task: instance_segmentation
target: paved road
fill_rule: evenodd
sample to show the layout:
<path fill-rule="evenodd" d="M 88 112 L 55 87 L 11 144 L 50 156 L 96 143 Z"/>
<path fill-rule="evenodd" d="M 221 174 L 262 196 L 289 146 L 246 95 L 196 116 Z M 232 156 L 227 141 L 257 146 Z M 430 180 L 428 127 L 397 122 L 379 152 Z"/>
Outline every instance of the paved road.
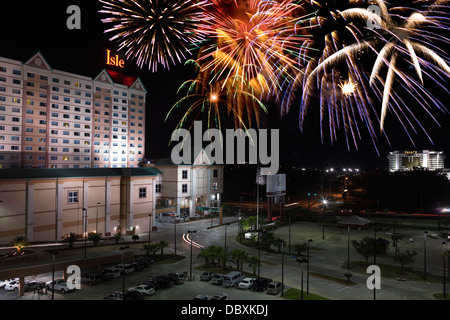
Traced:
<path fill-rule="evenodd" d="M 313 239 L 310 249 L 310 271 L 335 276 L 343 280 L 345 271 L 341 266 L 345 264 L 347 251 L 347 233 L 337 228 L 325 227 L 325 240 L 322 240 L 322 226 L 315 223 L 296 223 L 291 225 L 291 243 L 305 242 L 309 238 Z M 182 223 L 176 225 L 176 249 L 178 254 L 186 255 L 185 259 L 169 265 L 155 265 L 149 270 L 140 271 L 146 273 L 144 278 L 148 276 L 149 272 L 154 275 L 170 272 L 188 272 L 190 268 L 190 244 L 183 240 L 182 235 L 190 231 L 197 231 L 192 236 L 193 241 L 201 246 L 192 246 L 192 261 L 194 278 L 198 279 L 199 273 L 194 267 L 203 264 L 203 260 L 197 257 L 202 248 L 213 244 L 225 246 L 225 226 L 211 228 L 211 219 L 202 220 Z M 366 285 L 368 274 L 360 274 L 353 272 L 352 280 L 357 285 L 348 285 L 344 283 L 327 280 L 310 274 L 308 283 L 304 266 L 304 290 L 309 283 L 309 291 L 333 300 L 373 300 L 373 291 L 368 289 Z M 421 281 L 398 281 L 394 279 L 384 278 L 381 273 L 381 289 L 376 291 L 376 299 L 381 300 L 434 300 L 432 294 L 442 292 L 442 283 Z M 262 276 L 281 281 L 283 272 L 285 284 L 290 287 L 301 288 L 301 265 L 295 261 L 296 257 L 286 254 L 282 263 L 281 254 L 261 252 L 262 265 L 260 271 Z M 167 290 L 156 295 L 150 299 L 186 300 L 190 299 L 197 294 L 215 294 L 217 287 L 198 281 L 194 281 L 181 286 L 176 290 Z M 230 223 L 226 228 L 226 245 L 228 249 L 243 248 L 248 251 L 250 255 L 258 255 L 258 251 L 252 248 L 244 247 L 235 239 L 238 228 L 235 217 L 224 217 L 224 223 Z M 58 297 L 62 299 L 101 299 L 104 293 L 122 289 L 122 282 L 114 280 L 118 284 L 110 283 L 105 285 L 104 290 L 97 292 L 81 291 Z M 427 255 L 431 272 L 443 272 L 439 269 L 441 258 L 439 252 L 442 240 L 429 238 L 427 244 Z M 157 224 L 158 229 L 151 234 L 151 241 L 164 240 L 169 241 L 170 247 L 166 250 L 173 252 L 175 248 L 174 224 Z M 276 297 L 256 293 L 255 297 L 236 289 L 233 293 L 235 299 L 276 299 Z M 403 246 L 410 245 L 410 249 L 422 250 L 421 233 L 417 231 L 411 232 L 416 241 L 412 243 L 402 242 Z M 135 274 L 126 277 L 127 287 L 138 283 L 141 275 Z M 276 230 L 276 235 L 288 239 L 288 227 L 283 227 Z M 351 230 L 351 239 L 360 238 L 366 234 L 363 230 Z M 352 260 L 364 260 L 352 250 L 350 255 Z M 13 299 L 13 295 L 0 294 L 0 299 Z M 414 267 L 419 269 L 422 263 L 421 259 L 417 259 Z M 21 298 L 16 299 L 37 299 L 28 294 Z M 147 234 L 140 235 L 142 240 L 146 240 Z M 245 266 L 244 271 L 252 272 L 249 267 Z M 217 226 L 218 220 L 214 219 L 212 225 Z M 390 264 L 394 264 L 391 259 L 384 259 Z M 382 264 L 383 258 L 379 257 L 377 262 Z M 135 253 L 141 253 L 139 249 Z"/>

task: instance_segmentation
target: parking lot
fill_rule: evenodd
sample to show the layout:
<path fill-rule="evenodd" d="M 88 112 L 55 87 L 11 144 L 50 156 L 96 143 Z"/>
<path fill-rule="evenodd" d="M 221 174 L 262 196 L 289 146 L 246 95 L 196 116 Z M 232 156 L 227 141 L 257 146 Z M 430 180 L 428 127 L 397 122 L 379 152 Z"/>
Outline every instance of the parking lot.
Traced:
<path fill-rule="evenodd" d="M 212 297 L 217 294 L 226 293 L 230 300 L 272 300 L 281 299 L 280 294 L 276 295 L 267 294 L 264 292 L 257 292 L 246 289 L 240 289 L 236 287 L 227 288 L 218 284 L 214 284 L 210 281 L 201 281 L 200 276 L 202 272 L 198 270 L 194 270 L 192 276 L 192 281 L 189 281 L 189 275 L 182 284 L 174 284 L 165 288 L 157 289 L 154 295 L 142 297 L 145 300 L 192 300 L 198 295 L 207 295 Z M 138 285 L 146 279 L 173 272 L 185 273 L 187 272 L 177 267 L 177 263 L 167 265 L 163 264 L 154 264 L 149 267 L 109 280 L 103 281 L 95 285 L 90 285 L 86 283 L 81 283 L 81 289 L 62 294 L 55 290 L 54 297 L 55 300 L 103 300 L 104 296 L 115 291 L 122 291 L 123 288 L 127 289 Z M 51 290 L 48 290 L 42 294 L 33 291 L 25 292 L 24 296 L 20 297 L 17 291 L 7 291 L 2 288 L 0 291 L 0 300 L 51 300 Z M 52 280 L 52 273 L 47 273 L 31 277 L 26 277 L 24 281 L 42 281 L 46 282 Z M 62 272 L 55 272 L 55 279 L 62 278 Z"/>

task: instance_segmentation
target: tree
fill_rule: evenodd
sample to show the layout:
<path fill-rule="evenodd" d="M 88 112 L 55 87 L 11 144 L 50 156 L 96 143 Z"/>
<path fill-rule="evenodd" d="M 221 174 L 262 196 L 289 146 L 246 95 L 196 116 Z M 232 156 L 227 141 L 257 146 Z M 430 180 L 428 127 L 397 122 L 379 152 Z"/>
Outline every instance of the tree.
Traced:
<path fill-rule="evenodd" d="M 88 234 L 88 239 L 93 242 L 94 246 L 97 246 L 100 241 L 102 238 L 102 233 L 94 232 L 92 232 Z"/>
<path fill-rule="evenodd" d="M 69 244 L 69 248 L 73 248 L 73 244 L 78 240 L 78 237 L 76 233 L 70 232 L 70 233 L 63 236 L 62 238 L 62 242 L 67 242 Z"/>
<path fill-rule="evenodd" d="M 163 255 L 163 252 L 164 248 L 168 247 L 169 245 L 169 243 L 167 241 L 161 240 L 159 242 L 158 240 L 157 246 L 158 244 L 158 249 L 162 250 L 161 251 L 161 255 Z"/>
<path fill-rule="evenodd" d="M 209 265 L 212 257 L 212 251 L 209 246 L 208 248 L 203 248 L 201 252 L 200 252 L 198 256 L 199 258 L 203 258 L 205 261 L 205 265 Z"/>
<path fill-rule="evenodd" d="M 404 266 L 405 264 L 412 263 L 416 260 L 415 259 L 414 257 L 418 254 L 417 253 L 414 249 L 411 253 L 409 250 L 405 250 L 403 251 L 399 251 L 395 257 L 395 261 L 401 264 L 402 270 L 403 272 Z"/>
<path fill-rule="evenodd" d="M 352 240 L 352 244 L 355 249 L 357 253 L 365 257 L 366 263 L 368 266 L 368 260 L 370 256 L 374 254 L 374 246 L 376 245 L 375 238 L 365 237 L 363 239 L 359 241 L 355 240 Z"/>
<path fill-rule="evenodd" d="M 303 252 L 307 250 L 307 244 L 305 243 L 301 243 L 303 244 L 295 244 L 293 247 L 293 249 L 297 256 L 299 256 L 303 255 Z"/>
<path fill-rule="evenodd" d="M 154 256 L 156 253 L 156 252 L 159 248 L 157 243 L 149 243 L 151 244 L 147 244 L 143 245 L 142 249 L 141 250 L 145 251 L 147 256 L 151 254 L 150 253 L 151 251 Z"/>
<path fill-rule="evenodd" d="M 253 271 L 253 274 L 256 274 L 256 271 L 257 267 L 261 265 L 260 262 L 259 258 L 256 256 L 251 256 L 253 257 L 249 257 L 247 261 L 249 267 L 251 267 Z"/>
<path fill-rule="evenodd" d="M 116 232 L 113 236 L 114 239 L 116 244 L 118 244 L 121 239 L 122 239 L 122 235 L 121 232 Z"/>
<path fill-rule="evenodd" d="M 139 240 L 140 239 L 139 235 L 135 234 L 133 235 L 132 236 L 132 240 L 135 242 Z"/>
<path fill-rule="evenodd" d="M 281 252 L 281 247 L 286 245 L 286 241 L 282 238 L 280 237 L 276 237 L 273 244 L 278 247 L 278 252 Z"/>
<path fill-rule="evenodd" d="M 11 242 L 11 245 L 17 249 L 17 254 L 20 254 L 22 249 L 23 248 L 29 245 L 29 244 L 26 237 L 17 235 Z"/>
<path fill-rule="evenodd" d="M 269 250 L 271 245 L 274 244 L 275 240 L 275 236 L 273 232 L 264 232 L 260 237 L 261 246 L 266 250 Z"/>
<path fill-rule="evenodd" d="M 245 250 L 241 249 L 236 249 L 231 252 L 231 257 L 234 262 L 235 262 L 237 270 L 242 271 L 243 266 L 246 261 L 247 261 L 249 256 L 247 252 Z"/>

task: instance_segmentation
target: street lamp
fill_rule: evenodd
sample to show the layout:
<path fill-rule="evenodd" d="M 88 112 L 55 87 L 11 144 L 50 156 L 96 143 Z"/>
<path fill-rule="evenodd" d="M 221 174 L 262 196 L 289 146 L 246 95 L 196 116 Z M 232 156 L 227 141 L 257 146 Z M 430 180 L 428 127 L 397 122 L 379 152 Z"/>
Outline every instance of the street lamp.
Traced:
<path fill-rule="evenodd" d="M 445 284 L 446 278 L 446 269 L 445 265 L 446 253 L 446 242 L 444 241 L 442 242 L 443 248 L 443 255 L 442 253 L 443 259 L 443 297 L 445 301 L 446 299 L 446 282 Z"/>
<path fill-rule="evenodd" d="M 224 224 L 225 226 L 225 235 L 224 240 L 225 238 L 224 243 L 224 248 L 226 252 L 227 250 L 227 226 L 230 224 L 228 223 Z"/>
<path fill-rule="evenodd" d="M 177 253 L 176 252 L 177 249 L 176 246 L 177 233 L 176 228 L 176 217 L 174 214 L 174 251 L 175 257 Z"/>
<path fill-rule="evenodd" d="M 307 294 L 309 294 L 309 262 L 310 258 L 309 253 L 309 246 L 310 242 L 314 241 L 311 239 L 309 239 L 307 243 L 307 258 L 308 262 L 307 267 Z"/>
<path fill-rule="evenodd" d="M 51 300 L 54 300 L 54 290 L 55 276 L 54 278 L 55 270 L 55 255 L 59 253 L 58 252 L 54 250 L 52 250 L 48 252 L 51 254 L 52 254 L 52 291 Z"/>
<path fill-rule="evenodd" d="M 193 241 L 191 237 L 192 236 L 189 236 L 190 244 L 190 277 L 189 281 L 192 281 L 192 245 Z M 189 230 L 187 231 L 188 235 L 198 232 L 196 231 L 191 231 Z"/>
<path fill-rule="evenodd" d="M 350 225 L 347 225 L 348 231 L 347 229 L 348 233 L 348 244 L 347 257 L 348 255 L 347 260 L 347 269 L 350 269 L 349 265 L 350 257 Z"/>
<path fill-rule="evenodd" d="M 303 275 L 304 263 L 309 263 L 308 259 L 302 258 L 304 259 L 296 259 L 296 263 L 297 262 L 302 264 L 301 275 L 301 300 L 303 300 Z"/>
<path fill-rule="evenodd" d="M 98 232 L 98 213 L 100 202 L 97 202 L 96 215 L 96 227 L 95 231 Z"/>
<path fill-rule="evenodd" d="M 322 239 L 325 240 L 324 230 L 325 224 L 324 225 L 325 220 L 324 215 L 325 217 L 325 207 L 327 204 L 327 200 L 323 200 L 322 203 L 323 204 L 322 207 Z"/>
<path fill-rule="evenodd" d="M 149 218 L 149 223 L 148 238 L 148 244 L 150 248 L 151 240 L 151 233 L 152 223 L 152 219 L 151 221 L 152 214 L 148 214 Z"/>
<path fill-rule="evenodd" d="M 87 252 L 86 254 L 87 240 L 87 210 L 86 208 L 82 208 L 83 215 L 84 221 L 84 257 L 85 263 L 86 265 Z"/>
<path fill-rule="evenodd" d="M 427 269 L 426 262 L 426 245 L 427 231 L 424 231 L 424 279 L 426 280 Z"/>

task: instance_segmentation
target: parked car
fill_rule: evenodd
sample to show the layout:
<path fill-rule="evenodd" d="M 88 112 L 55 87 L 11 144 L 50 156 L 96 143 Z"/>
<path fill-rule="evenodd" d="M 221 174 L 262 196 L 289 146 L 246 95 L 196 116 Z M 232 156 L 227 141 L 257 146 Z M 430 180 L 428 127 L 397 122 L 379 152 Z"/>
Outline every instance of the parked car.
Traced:
<path fill-rule="evenodd" d="M 260 277 L 261 278 L 257 278 L 251 286 L 250 289 L 256 291 L 263 292 L 266 290 L 267 286 L 271 281 L 272 283 L 272 280 L 273 279 Z"/>
<path fill-rule="evenodd" d="M 227 294 L 225 293 L 219 293 L 221 294 L 217 294 L 213 296 L 211 300 L 229 300 L 229 298 Z"/>
<path fill-rule="evenodd" d="M 4 287 L 5 290 L 11 291 L 18 290 L 19 286 L 19 280 L 15 280 L 8 282 Z"/>
<path fill-rule="evenodd" d="M 267 283 L 266 293 L 271 294 L 276 294 L 280 293 L 283 287 L 283 285 L 281 282 L 275 281 L 273 281 L 268 284 Z"/>
<path fill-rule="evenodd" d="M 102 270 L 102 273 L 108 277 L 111 276 L 114 278 L 120 277 L 121 275 L 121 270 L 113 267 L 107 267 Z"/>
<path fill-rule="evenodd" d="M 222 282 L 224 275 L 225 274 L 217 274 L 211 279 L 213 280 L 211 280 L 213 284 L 219 284 L 219 286 Z"/>
<path fill-rule="evenodd" d="M 184 283 L 184 278 L 185 278 L 183 273 L 179 273 L 178 272 L 174 273 L 169 273 L 167 276 L 171 277 L 175 285 L 176 284 L 180 284 Z"/>
<path fill-rule="evenodd" d="M 81 282 L 90 285 L 95 285 L 101 282 L 102 281 L 102 277 L 100 273 L 88 273 L 90 274 L 85 274 L 81 276 Z"/>
<path fill-rule="evenodd" d="M 125 295 L 124 296 L 122 291 L 115 291 L 115 292 L 108 294 L 103 297 L 103 300 L 138 300 L 142 299 L 142 295 L 140 293 L 131 291 L 125 291 Z"/>
<path fill-rule="evenodd" d="M 239 281 L 238 288 L 243 289 L 249 289 L 255 280 L 254 278 L 244 278 L 240 283 Z"/>
<path fill-rule="evenodd" d="M 203 272 L 200 277 L 200 280 L 205 281 L 210 281 L 215 275 L 215 273 L 213 272 Z"/>
<path fill-rule="evenodd" d="M 237 286 L 239 282 L 240 282 L 246 277 L 245 274 L 239 271 L 232 271 L 224 276 L 222 282 L 222 286 L 229 287 Z"/>
<path fill-rule="evenodd" d="M 33 291 L 37 289 L 41 289 L 45 288 L 45 282 L 41 281 L 32 281 L 30 282 L 26 282 L 25 285 L 24 291 L 27 292 Z"/>
<path fill-rule="evenodd" d="M 142 257 L 140 257 L 133 259 L 133 262 L 136 262 L 140 263 L 146 267 L 149 267 L 152 263 L 153 265 L 154 260 L 152 258 L 148 257 L 140 256 Z"/>
<path fill-rule="evenodd" d="M 145 268 L 145 265 L 143 263 L 136 261 L 134 262 L 132 262 L 131 265 L 133 266 L 134 270 L 135 271 L 139 271 Z"/>
<path fill-rule="evenodd" d="M 118 269 L 123 273 L 128 274 L 134 272 L 134 266 L 130 264 L 118 264 L 112 267 Z"/>
<path fill-rule="evenodd" d="M 0 281 L 0 288 L 4 288 L 9 282 L 14 281 L 18 281 L 19 279 L 20 278 L 16 278 L 14 279 L 6 279 L 2 281 Z"/>
<path fill-rule="evenodd" d="M 149 285 L 142 284 L 138 285 L 139 286 L 129 288 L 127 291 L 134 291 L 138 292 L 142 295 L 151 295 L 155 294 L 155 289 Z"/>
<path fill-rule="evenodd" d="M 54 281 L 47 281 L 45 285 L 48 290 L 52 290 L 53 287 L 55 289 L 53 290 L 59 291 L 62 293 L 68 292 L 74 289 L 69 289 L 65 280 L 63 279 L 58 279 Z"/>
<path fill-rule="evenodd" d="M 197 296 L 192 299 L 194 300 L 211 300 L 211 296 L 207 295 L 197 295 Z"/>

